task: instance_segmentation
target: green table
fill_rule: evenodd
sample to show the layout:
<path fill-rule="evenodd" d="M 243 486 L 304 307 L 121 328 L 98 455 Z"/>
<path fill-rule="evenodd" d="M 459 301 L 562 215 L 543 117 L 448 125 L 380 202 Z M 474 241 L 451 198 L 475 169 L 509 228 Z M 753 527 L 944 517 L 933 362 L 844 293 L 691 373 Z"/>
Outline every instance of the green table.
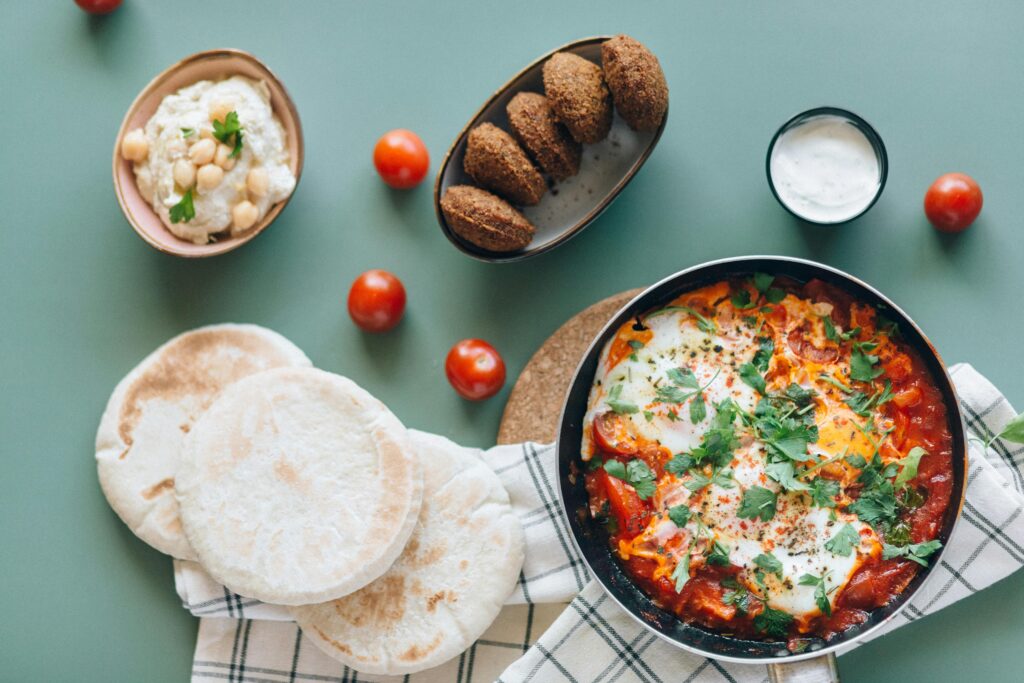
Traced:
<path fill-rule="evenodd" d="M 567 317 L 595 300 L 708 259 L 750 253 L 780 253 L 814 258 L 850 271 L 894 296 L 928 332 L 948 361 L 970 361 L 1024 407 L 1024 374 L 1020 373 L 1020 265 L 1024 258 L 1016 201 L 1022 198 L 1020 112 L 1024 104 L 1024 5 L 1008 0 L 975 8 L 964 2 L 770 3 L 584 2 L 451 3 L 147 2 L 132 0 L 107 19 L 88 19 L 68 1 L 4 3 L 0 80 L 0 247 L 3 470 L 0 479 L 0 680 L 183 681 L 189 672 L 197 621 L 182 610 L 174 593 L 170 560 L 137 541 L 108 509 L 96 481 L 92 444 L 99 416 L 116 381 L 152 348 L 180 331 L 206 323 L 248 320 L 289 335 L 322 368 L 346 374 L 388 403 L 406 423 L 476 445 L 491 444 L 507 392 L 480 405 L 463 402 L 448 388 L 440 364 L 451 343 L 466 336 L 485 337 L 501 348 L 513 378 L 542 340 Z M 407 126 L 420 132 L 437 163 L 458 130 L 492 90 L 537 55 L 572 38 L 623 31 L 637 36 L 658 52 L 672 90 L 671 121 L 653 158 L 615 204 L 585 233 L 551 253 L 513 266 L 476 263 L 451 248 L 434 222 L 429 181 L 413 192 L 392 193 L 376 178 L 370 162 L 373 141 L 387 129 Z M 224 45 L 251 50 L 277 71 L 296 101 L 306 132 L 306 171 L 290 207 L 266 234 L 235 253 L 193 263 L 161 255 L 136 238 L 118 210 L 109 174 L 114 135 L 128 103 L 152 76 L 187 53 Z M 870 119 L 887 142 L 891 168 L 886 192 L 867 216 L 846 227 L 827 229 L 799 224 L 775 204 L 764 179 L 764 152 L 774 129 L 794 112 L 823 103 L 847 107 Z M 1015 676 L 1023 638 L 1024 573 L 840 659 L 847 681 L 1009 680 Z M 409 289 L 409 311 L 400 328 L 387 336 L 364 336 L 348 321 L 343 301 L 354 275 L 372 266 L 393 270 Z M 954 169 L 977 177 L 988 199 L 981 218 L 967 235 L 943 240 L 929 228 L 921 210 L 922 193 L 934 177 Z"/>

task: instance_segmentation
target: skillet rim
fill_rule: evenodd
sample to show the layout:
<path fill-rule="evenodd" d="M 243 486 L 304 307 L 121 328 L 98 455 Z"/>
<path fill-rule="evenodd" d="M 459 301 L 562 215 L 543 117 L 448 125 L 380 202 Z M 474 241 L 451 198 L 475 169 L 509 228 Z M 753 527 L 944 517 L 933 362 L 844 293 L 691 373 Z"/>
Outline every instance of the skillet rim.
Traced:
<path fill-rule="evenodd" d="M 937 349 L 920 327 L 894 302 L 871 285 L 840 269 L 805 258 L 775 255 L 749 255 L 717 259 L 696 264 L 665 277 L 649 286 L 619 309 L 594 338 L 577 367 L 563 402 L 556 442 L 559 505 L 573 545 L 592 577 L 600 583 L 608 597 L 646 630 L 680 649 L 719 661 L 747 664 L 781 664 L 813 659 L 828 655 L 856 640 L 863 640 L 875 634 L 899 614 L 928 581 L 948 547 L 948 541 L 955 531 L 965 499 L 968 460 L 967 431 L 955 386 Z M 568 464 L 580 456 L 578 438 L 574 446 L 566 443 L 566 436 L 573 431 L 570 412 L 583 416 L 574 398 L 584 380 L 587 396 L 593 377 L 580 375 L 592 365 L 612 332 L 630 317 L 700 286 L 699 277 L 702 272 L 725 267 L 735 269 L 734 276 L 753 272 L 758 262 L 775 262 L 776 270 L 790 266 L 826 274 L 827 280 L 840 280 L 850 288 L 865 291 L 891 310 L 902 332 L 908 327 L 921 339 L 905 339 L 924 359 L 944 398 L 948 423 L 953 439 L 953 466 L 954 488 L 938 534 L 944 544 L 927 567 L 917 573 L 905 589 L 893 602 L 871 611 L 865 623 L 848 629 L 820 647 L 797 653 L 789 652 L 781 641 L 760 641 L 744 640 L 681 622 L 678 618 L 659 608 L 627 577 L 629 587 L 642 595 L 646 603 L 631 608 L 605 573 L 596 571 L 580 539 L 582 528 L 568 508 L 566 498 L 575 486 L 568 481 Z M 668 618 L 675 632 L 691 630 L 702 637 L 722 641 L 737 652 L 760 650 L 758 654 L 723 653 L 707 649 L 658 628 L 640 616 L 641 608 L 653 610 Z M 605 541 L 602 552 L 611 554 Z M 886 613 L 873 623 L 873 618 L 880 613 Z M 719 280 L 731 275 L 716 275 Z"/>

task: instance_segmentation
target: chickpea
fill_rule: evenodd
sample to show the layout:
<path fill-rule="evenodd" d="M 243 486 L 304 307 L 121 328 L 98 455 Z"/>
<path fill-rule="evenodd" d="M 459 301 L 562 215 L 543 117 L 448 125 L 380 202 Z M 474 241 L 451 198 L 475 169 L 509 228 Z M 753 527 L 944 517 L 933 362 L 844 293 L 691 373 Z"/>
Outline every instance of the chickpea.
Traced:
<path fill-rule="evenodd" d="M 230 171 L 234 166 L 237 160 L 229 157 L 233 148 L 223 144 L 219 144 L 214 159 L 214 163 L 226 171 Z"/>
<path fill-rule="evenodd" d="M 262 197 L 267 194 L 269 187 L 269 175 L 266 169 L 262 167 L 258 167 L 250 170 L 247 176 L 246 183 L 247 189 L 250 194 L 256 197 Z"/>
<path fill-rule="evenodd" d="M 121 144 L 121 152 L 124 159 L 134 162 L 140 162 L 146 159 L 149 149 L 149 145 L 143 130 L 140 127 L 127 133 L 124 137 Z"/>
<path fill-rule="evenodd" d="M 199 131 L 199 138 L 202 140 L 213 140 L 214 138 L 212 129 L 208 128 L 204 128 Z"/>
<path fill-rule="evenodd" d="M 219 185 L 223 179 L 224 171 L 218 166 L 214 164 L 207 164 L 200 167 L 196 174 L 197 187 L 202 190 L 211 190 Z"/>
<path fill-rule="evenodd" d="M 174 163 L 173 170 L 173 177 L 176 184 L 182 188 L 190 188 L 196 180 L 196 170 L 193 164 L 189 161 L 185 159 L 179 159 Z"/>
<path fill-rule="evenodd" d="M 234 110 L 234 103 L 229 100 L 218 100 L 211 103 L 209 112 L 210 120 L 224 121 L 229 113 Z"/>
<path fill-rule="evenodd" d="M 232 232 L 240 232 L 248 229 L 254 225 L 258 217 L 258 209 L 252 202 L 246 201 L 241 201 L 232 208 L 233 225 Z"/>
<path fill-rule="evenodd" d="M 201 166 L 210 163 L 214 158 L 216 150 L 216 143 L 212 140 L 204 139 L 193 144 L 189 150 L 189 157 L 194 164 Z"/>

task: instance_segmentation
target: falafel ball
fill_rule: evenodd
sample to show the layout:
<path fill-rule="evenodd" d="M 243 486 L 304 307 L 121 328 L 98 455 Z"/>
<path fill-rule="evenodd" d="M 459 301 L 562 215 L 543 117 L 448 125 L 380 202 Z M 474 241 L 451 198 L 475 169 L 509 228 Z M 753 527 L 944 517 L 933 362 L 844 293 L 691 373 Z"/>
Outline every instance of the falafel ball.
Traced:
<path fill-rule="evenodd" d="M 450 229 L 460 237 L 483 249 L 496 252 L 510 252 L 524 248 L 530 243 L 535 233 L 535 226 L 506 201 L 488 191 L 472 186 L 462 185 L 449 187 L 440 201 L 441 209 Z"/>
<path fill-rule="evenodd" d="M 527 205 L 536 205 L 548 189 L 545 181 L 516 141 L 505 131 L 490 123 L 482 123 L 470 131 L 463 164 L 466 172 L 477 184 L 502 196 L 516 204 Z"/>
<path fill-rule="evenodd" d="M 553 55 L 543 66 L 543 80 L 546 96 L 557 117 L 566 127 L 576 141 L 589 144 L 598 142 L 606 137 L 611 127 L 613 114 L 611 96 L 599 66 L 573 53 L 560 52 Z"/>
<path fill-rule="evenodd" d="M 557 119 L 546 97 L 537 93 L 529 92 L 518 92 L 507 106 L 506 110 L 512 134 L 527 151 L 540 167 L 555 180 L 563 180 L 578 173 L 582 151 L 582 145 L 574 140 L 567 130 Z"/>
<path fill-rule="evenodd" d="M 604 75 L 613 98 L 615 106 L 621 116 L 634 130 L 645 131 L 655 130 L 661 125 L 668 107 L 668 88 L 664 73 L 657 58 L 645 45 L 627 35 L 618 35 L 603 43 L 601 52 Z"/>

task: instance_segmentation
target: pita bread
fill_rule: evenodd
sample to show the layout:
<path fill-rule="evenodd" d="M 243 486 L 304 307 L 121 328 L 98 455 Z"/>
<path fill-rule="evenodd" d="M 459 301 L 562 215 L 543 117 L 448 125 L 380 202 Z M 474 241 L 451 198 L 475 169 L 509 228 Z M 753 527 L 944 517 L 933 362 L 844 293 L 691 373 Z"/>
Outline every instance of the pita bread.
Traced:
<path fill-rule="evenodd" d="M 383 576 L 354 594 L 326 603 L 292 608 L 291 612 L 307 637 L 330 656 L 359 671 L 374 674 L 408 674 L 437 666 L 464 651 L 490 626 L 516 584 L 524 557 L 523 531 L 497 475 L 481 459 L 479 450 L 463 448 L 440 436 L 411 431 L 412 440 L 424 464 L 424 501 L 416 528 L 402 555 Z"/>
<path fill-rule="evenodd" d="M 136 535 L 157 550 L 181 559 L 192 559 L 196 557 L 182 531 L 174 489 L 183 441 L 195 422 L 226 386 L 243 377 L 278 366 L 311 366 L 310 361 L 299 348 L 277 333 L 255 325 L 222 324 L 195 329 L 173 338 L 144 359 L 117 385 L 105 409 L 96 437 L 96 455 L 100 484 L 111 507 Z"/>
<path fill-rule="evenodd" d="M 280 368 L 248 377 L 230 386 L 195 424 L 186 442 L 176 488 L 184 529 L 201 563 L 214 578 L 241 595 L 283 605 L 307 604 L 337 598 L 360 589 L 384 573 L 401 552 L 413 530 L 420 508 L 423 485 L 420 463 L 402 423 L 380 402 L 347 378 L 311 368 Z"/>

